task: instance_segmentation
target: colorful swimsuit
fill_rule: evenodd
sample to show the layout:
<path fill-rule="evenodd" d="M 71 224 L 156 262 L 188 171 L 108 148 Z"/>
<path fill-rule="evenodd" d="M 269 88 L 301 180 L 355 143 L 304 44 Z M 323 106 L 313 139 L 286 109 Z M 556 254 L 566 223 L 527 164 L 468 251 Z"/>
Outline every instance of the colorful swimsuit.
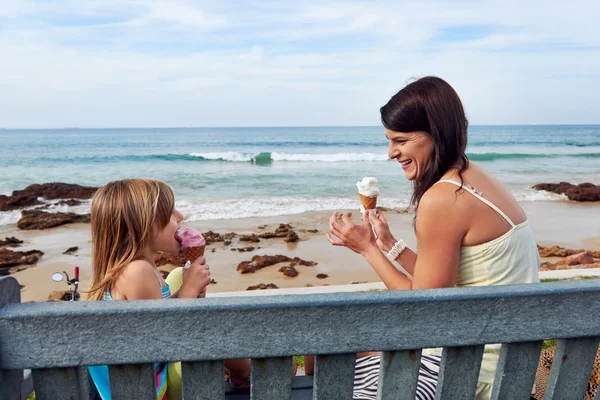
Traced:
<path fill-rule="evenodd" d="M 102 400 L 112 400 L 110 389 L 110 385 L 108 369 L 108 365 L 99 365 L 97 366 L 89 366 L 88 369 Z M 155 363 L 156 382 L 157 400 L 167 400 L 167 363 Z M 165 286 L 163 287 L 158 273 L 154 271 L 161 286 L 162 299 L 170 299 L 170 289 L 168 283 L 165 282 Z M 113 300 L 110 294 L 110 290 L 107 290 L 104 295 L 103 300 Z"/>

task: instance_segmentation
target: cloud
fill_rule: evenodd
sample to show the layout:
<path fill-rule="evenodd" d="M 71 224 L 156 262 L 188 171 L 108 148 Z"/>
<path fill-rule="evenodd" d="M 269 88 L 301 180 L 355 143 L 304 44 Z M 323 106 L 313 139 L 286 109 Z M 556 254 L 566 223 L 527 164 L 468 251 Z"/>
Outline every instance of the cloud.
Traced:
<path fill-rule="evenodd" d="M 472 123 L 598 123 L 600 39 L 594 22 L 600 17 L 600 5 L 596 1 L 548 2 L 485 1 L 347 2 L 197 1 L 89 1 L 0 2 L 0 127 L 120 126 L 378 125 L 378 108 L 411 77 L 434 74 L 445 78 L 461 93 Z"/>

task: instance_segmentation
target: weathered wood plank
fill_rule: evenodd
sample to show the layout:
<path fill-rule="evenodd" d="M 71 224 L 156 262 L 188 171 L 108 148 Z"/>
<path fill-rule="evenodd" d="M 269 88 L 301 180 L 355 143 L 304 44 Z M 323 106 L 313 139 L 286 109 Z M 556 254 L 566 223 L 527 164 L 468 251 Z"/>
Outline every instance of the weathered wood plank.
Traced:
<path fill-rule="evenodd" d="M 292 371 L 292 357 L 277 357 L 279 358 L 256 359 L 252 359 L 251 372 L 251 399 L 256 400 L 281 400 L 290 399 L 291 395 Z"/>
<path fill-rule="evenodd" d="M 318 355 L 315 358 L 314 393 L 314 400 L 334 400 L 338 399 L 343 400 L 351 399 L 353 392 L 354 372 L 355 366 L 356 354 L 350 353 L 351 354 Z"/>
<path fill-rule="evenodd" d="M 114 400 L 119 400 L 123 399 L 132 400 L 156 400 L 156 381 L 154 364 L 133 364 L 131 365 L 109 365 L 109 376 L 111 395 Z"/>
<path fill-rule="evenodd" d="M 456 347 L 444 348 L 442 355 L 439 376 L 436 391 L 436 400 L 465 400 L 474 398 L 484 349 L 484 346 L 465 346 L 463 347 Z"/>
<path fill-rule="evenodd" d="M 580 338 L 561 340 L 558 341 L 545 393 L 544 398 L 549 400 L 556 399 L 581 399 L 585 395 L 596 355 L 600 338 L 596 337 L 592 338 Z"/>
<path fill-rule="evenodd" d="M 496 400 L 530 399 L 532 388 L 535 380 L 535 376 L 543 341 L 530 342 L 503 344 L 501 348 L 491 399 Z"/>
<path fill-rule="evenodd" d="M 3 370 L 0 364 L 0 399 L 5 400 L 21 400 L 21 396 L 23 376 L 23 370 L 21 369 Z M 0 277 L 0 311 L 7 303 L 20 303 L 20 287 L 16 279 L 9 277 Z M 3 348 L 9 344 L 3 343 L 1 333 L 0 336 L 0 361 L 2 358 L 2 353 L 6 351 L 9 347 Z"/>
<path fill-rule="evenodd" d="M 392 399 L 399 400 L 414 400 L 416 392 L 418 379 L 421 355 L 421 349 L 410 350 L 391 352 L 383 352 L 381 356 L 378 391 L 377 396 L 378 400 Z"/>
<path fill-rule="evenodd" d="M 224 398 L 224 381 L 223 377 L 224 371 L 224 364 L 222 360 L 214 361 L 182 362 L 183 400 L 218 400 Z"/>
<path fill-rule="evenodd" d="M 157 360 L 186 361 L 235 358 L 261 358 L 285 356 L 291 354 L 329 354 L 333 349 L 340 354 L 374 350 L 403 350 L 434 347 L 455 347 L 488 343 L 532 341 L 548 338 L 568 338 L 575 334 L 583 337 L 600 336 L 600 283 L 596 280 L 581 281 L 471 288 L 434 289 L 428 290 L 345 293 L 256 297 L 250 302 L 242 297 L 163 301 L 41 303 L 22 305 L 5 305 L 0 311 L 0 348 L 11 348 L 0 359 L 0 368 L 6 369 L 60 367 L 91 364 L 127 364 L 151 362 Z M 265 334 L 261 327 L 269 325 L 274 319 L 279 323 L 273 334 Z M 447 321 L 455 335 L 439 329 L 440 321 Z M 179 326 L 181 333 L 176 339 L 170 332 L 171 326 Z M 129 334 L 133 330 L 145 331 L 144 338 Z M 163 346 L 146 346 L 147 342 L 161 342 Z M 475 312 L 479 316 L 475 322 L 472 317 Z M 109 330 L 112 335 L 100 335 Z M 92 344 L 88 337 L 96 338 Z M 341 332 L 345 340 L 339 340 Z M 232 326 L 224 331 L 223 326 Z"/>
<path fill-rule="evenodd" d="M 36 369 L 32 370 L 33 383 L 36 394 L 36 400 L 80 400 L 79 373 L 78 368 L 74 367 L 68 368 Z"/>

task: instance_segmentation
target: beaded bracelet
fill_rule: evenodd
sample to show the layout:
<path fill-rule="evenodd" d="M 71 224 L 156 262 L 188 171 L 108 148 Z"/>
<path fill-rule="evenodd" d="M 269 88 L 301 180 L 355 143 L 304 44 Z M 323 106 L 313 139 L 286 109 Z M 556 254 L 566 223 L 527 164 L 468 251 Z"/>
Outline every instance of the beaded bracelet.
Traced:
<path fill-rule="evenodd" d="M 388 259 L 392 262 L 394 262 L 400 255 L 404 250 L 406 246 L 405 242 L 401 239 L 396 242 L 392 248 L 386 255 Z"/>

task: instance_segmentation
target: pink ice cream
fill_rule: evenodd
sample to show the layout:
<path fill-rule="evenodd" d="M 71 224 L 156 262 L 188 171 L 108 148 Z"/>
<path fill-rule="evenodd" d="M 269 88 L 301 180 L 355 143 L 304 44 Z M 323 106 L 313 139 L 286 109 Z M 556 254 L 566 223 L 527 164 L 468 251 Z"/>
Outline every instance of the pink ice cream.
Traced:
<path fill-rule="evenodd" d="M 201 233 L 193 228 L 186 228 L 183 232 L 178 234 L 178 238 L 180 242 L 183 249 L 191 247 L 201 247 L 205 246 L 205 240 Z"/>
<path fill-rule="evenodd" d="M 185 259 L 191 263 L 195 261 L 198 258 L 204 255 L 205 247 L 206 242 L 202 235 L 196 229 L 192 228 L 187 228 L 181 233 L 177 232 L 176 238 L 180 243 L 183 254 Z M 186 266 L 190 264 L 186 264 Z"/>

